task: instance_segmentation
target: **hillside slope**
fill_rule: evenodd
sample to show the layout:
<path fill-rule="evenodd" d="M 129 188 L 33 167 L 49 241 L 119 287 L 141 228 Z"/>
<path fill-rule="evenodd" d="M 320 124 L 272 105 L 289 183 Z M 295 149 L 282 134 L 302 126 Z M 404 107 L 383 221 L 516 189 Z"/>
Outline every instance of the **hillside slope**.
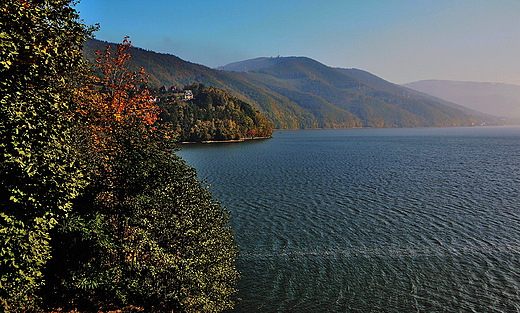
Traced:
<path fill-rule="evenodd" d="M 235 68 L 248 67 L 248 71 L 227 72 L 184 61 L 172 55 L 162 54 L 133 47 L 130 52 L 133 59 L 129 69 L 137 70 L 142 66 L 150 75 L 149 86 L 181 86 L 199 83 L 224 90 L 250 104 L 257 110 L 269 118 L 277 129 L 372 127 L 414 127 L 471 125 L 478 122 L 477 119 L 459 110 L 434 101 L 400 94 L 389 90 L 382 89 L 348 75 L 311 59 L 303 57 L 273 58 L 262 58 L 237 62 Z M 84 48 L 85 57 L 91 61 L 95 60 L 94 50 L 103 48 L 107 43 L 95 40 L 88 40 Z"/>
<path fill-rule="evenodd" d="M 375 87 L 311 59 L 303 57 L 293 57 L 272 66 L 242 74 L 249 77 L 249 80 L 285 96 L 303 106 L 310 102 L 311 98 L 324 100 L 324 105 L 317 106 L 318 101 L 314 101 L 314 105 L 306 107 L 311 111 L 320 108 L 324 108 L 325 104 L 348 112 L 357 120 L 356 124 L 365 127 L 413 127 L 469 125 L 475 121 L 464 112 L 430 100 L 413 98 L 390 91 Z"/>
<path fill-rule="evenodd" d="M 260 57 L 254 59 L 236 62 L 234 62 L 218 68 L 218 70 L 221 70 L 235 72 L 247 72 L 252 70 L 256 70 L 272 66 L 285 61 L 285 58 L 277 57 L 276 58 L 272 57 Z"/>
<path fill-rule="evenodd" d="M 441 98 L 410 88 L 389 82 L 371 73 L 358 69 L 350 68 L 352 69 L 336 68 L 339 71 L 349 76 L 357 79 L 365 83 L 380 89 L 388 91 L 405 97 L 437 102 L 462 111 L 478 119 L 480 123 L 483 123 L 489 125 L 499 125 L 516 123 L 516 121 L 495 116 L 493 112 L 487 114 Z"/>

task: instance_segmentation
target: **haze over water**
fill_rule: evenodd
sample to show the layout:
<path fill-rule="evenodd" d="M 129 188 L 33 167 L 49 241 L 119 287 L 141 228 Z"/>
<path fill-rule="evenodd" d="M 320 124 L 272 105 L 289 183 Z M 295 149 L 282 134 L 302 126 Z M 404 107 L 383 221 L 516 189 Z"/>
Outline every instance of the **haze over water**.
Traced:
<path fill-rule="evenodd" d="M 520 312 L 520 208 L 518 201 L 520 182 L 520 127 L 484 127 L 479 128 L 371 129 L 288 131 L 276 132 L 273 139 L 235 144 L 186 145 L 179 154 L 198 170 L 199 178 L 207 180 L 213 193 L 231 211 L 231 224 L 241 252 L 237 265 L 242 274 L 239 297 L 243 299 L 236 312 L 456 312 Z"/>

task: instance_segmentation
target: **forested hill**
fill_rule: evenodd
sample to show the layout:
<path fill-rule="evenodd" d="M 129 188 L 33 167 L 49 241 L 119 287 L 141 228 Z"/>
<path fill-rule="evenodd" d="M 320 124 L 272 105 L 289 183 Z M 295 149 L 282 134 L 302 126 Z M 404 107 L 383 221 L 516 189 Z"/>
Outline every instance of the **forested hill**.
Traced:
<path fill-rule="evenodd" d="M 272 123 L 267 118 L 256 111 L 247 103 L 222 90 L 212 87 L 207 87 L 202 84 L 195 83 L 184 87 L 184 93 L 165 92 L 159 93 L 160 100 L 159 104 L 162 111 L 160 117 L 163 122 L 170 122 L 175 126 L 182 142 L 196 142 L 232 140 L 271 137 L 273 130 Z M 185 99 L 186 92 L 192 93 L 193 99 Z"/>
<path fill-rule="evenodd" d="M 410 98 L 426 101 L 437 102 L 462 111 L 476 117 L 479 121 L 488 125 L 518 124 L 518 121 L 499 117 L 496 111 L 494 112 L 488 111 L 469 105 L 464 106 L 451 101 L 444 100 L 446 94 L 438 93 L 426 93 L 410 88 L 409 84 L 403 85 L 394 84 L 368 72 L 358 69 L 350 68 L 352 69 L 336 68 L 339 71 L 362 82 L 377 88 Z"/>
<path fill-rule="evenodd" d="M 224 90 L 241 100 L 251 104 L 255 110 L 266 116 L 279 129 L 377 127 L 417 127 L 440 126 L 464 126 L 479 123 L 478 119 L 458 109 L 450 107 L 436 101 L 398 93 L 391 90 L 382 89 L 348 75 L 342 72 L 305 57 L 271 58 L 254 59 L 254 65 L 250 65 L 246 60 L 234 65 L 238 69 L 247 67 L 252 70 L 237 72 L 210 69 L 204 66 L 184 61 L 172 55 L 155 53 L 134 47 L 130 52 L 132 59 L 131 69 L 137 70 L 142 66 L 151 76 L 149 82 L 151 86 L 183 86 L 198 83 Z M 95 60 L 94 50 L 103 48 L 107 43 L 95 40 L 88 40 L 84 47 L 85 57 L 92 61 Z"/>
<path fill-rule="evenodd" d="M 303 57 L 290 57 L 272 66 L 252 71 L 234 74 L 247 78 L 251 82 L 270 90 L 274 91 L 299 105 L 316 118 L 316 127 L 414 127 L 471 125 L 477 122 L 475 118 L 459 110 L 434 101 L 412 97 L 407 94 L 399 94 L 391 90 L 382 89 L 348 75 L 311 59 Z"/>

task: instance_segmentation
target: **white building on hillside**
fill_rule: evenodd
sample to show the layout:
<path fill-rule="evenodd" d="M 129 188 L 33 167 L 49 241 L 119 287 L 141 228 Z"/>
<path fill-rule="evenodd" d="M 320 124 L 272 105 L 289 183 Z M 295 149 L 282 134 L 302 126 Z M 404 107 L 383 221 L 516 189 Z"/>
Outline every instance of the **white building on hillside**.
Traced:
<path fill-rule="evenodd" d="M 193 95 L 193 94 L 191 90 L 185 90 L 184 99 L 186 101 L 190 100 L 194 98 Z"/>

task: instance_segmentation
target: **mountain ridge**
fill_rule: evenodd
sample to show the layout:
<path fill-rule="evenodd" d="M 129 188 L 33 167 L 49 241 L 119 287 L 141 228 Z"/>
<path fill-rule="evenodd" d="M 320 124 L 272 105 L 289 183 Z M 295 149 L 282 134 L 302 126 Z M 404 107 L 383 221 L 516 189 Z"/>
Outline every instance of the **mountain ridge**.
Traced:
<path fill-rule="evenodd" d="M 247 71 L 232 71 L 218 70 L 185 61 L 175 56 L 157 53 L 133 47 L 130 51 L 132 61 L 131 70 L 138 70 L 141 66 L 151 75 L 149 87 L 158 87 L 162 85 L 176 86 L 200 83 L 224 90 L 250 104 L 257 110 L 269 118 L 277 129 L 330 128 L 373 127 L 418 127 L 441 126 L 467 126 L 479 123 L 478 119 L 460 110 L 430 99 L 422 98 L 412 95 L 404 95 L 387 88 L 378 87 L 306 57 L 258 58 L 234 63 L 236 68 L 244 67 L 255 68 Z M 94 48 L 102 48 L 108 43 L 92 40 L 88 40 L 84 48 L 85 58 L 92 61 Z"/>
<path fill-rule="evenodd" d="M 403 86 L 417 91 L 426 93 L 444 100 L 459 104 L 469 109 L 479 111 L 483 113 L 507 118 L 520 119 L 520 86 L 511 84 L 484 82 L 455 81 L 447 80 L 435 80 L 425 80 L 404 84 Z"/>
<path fill-rule="evenodd" d="M 287 59 L 292 57 L 284 57 L 279 56 L 275 57 L 260 57 L 252 59 L 246 60 L 230 63 L 224 66 L 217 67 L 216 70 L 221 70 L 235 72 L 247 72 L 250 70 L 256 70 L 271 66 L 283 62 Z"/>

